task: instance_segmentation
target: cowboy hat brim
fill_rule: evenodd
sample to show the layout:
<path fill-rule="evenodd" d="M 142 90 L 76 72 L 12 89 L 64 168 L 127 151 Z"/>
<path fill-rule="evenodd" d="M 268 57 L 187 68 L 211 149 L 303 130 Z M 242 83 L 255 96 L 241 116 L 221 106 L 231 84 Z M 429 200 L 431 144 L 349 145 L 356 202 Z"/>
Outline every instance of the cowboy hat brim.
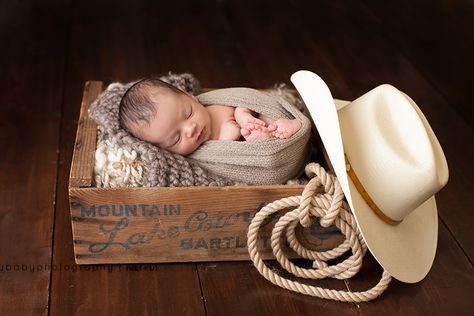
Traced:
<path fill-rule="evenodd" d="M 345 194 L 347 200 L 370 252 L 385 270 L 396 279 L 409 283 L 419 282 L 427 275 L 433 263 L 437 245 L 438 227 L 437 208 L 434 195 L 413 211 L 398 225 L 391 225 L 386 223 L 375 214 L 362 197 L 347 173 L 340 125 L 337 112 L 350 102 L 344 103 L 339 102 L 335 104 L 328 87 L 320 77 L 310 71 L 299 71 L 291 76 L 291 80 L 302 97 L 310 113 L 324 145 L 331 164 Z M 405 95 L 417 112 L 424 125 L 433 147 L 436 160 L 445 166 L 446 162 L 439 143 L 422 113 L 413 101 Z"/>

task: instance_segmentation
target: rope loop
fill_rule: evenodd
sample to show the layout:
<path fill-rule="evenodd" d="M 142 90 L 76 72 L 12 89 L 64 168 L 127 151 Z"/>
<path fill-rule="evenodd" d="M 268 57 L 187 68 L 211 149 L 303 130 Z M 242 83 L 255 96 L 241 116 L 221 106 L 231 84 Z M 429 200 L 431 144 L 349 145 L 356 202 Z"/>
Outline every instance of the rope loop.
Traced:
<path fill-rule="evenodd" d="M 380 280 L 373 288 L 363 292 L 339 291 L 309 285 L 281 277 L 266 266 L 260 256 L 257 246 L 257 236 L 260 226 L 267 217 L 283 209 L 295 208 L 279 218 L 272 231 L 271 240 L 271 245 L 275 257 L 282 267 L 297 277 L 309 279 L 319 279 L 329 277 L 340 279 L 347 279 L 352 277 L 360 270 L 367 247 L 349 207 L 345 201 L 342 189 L 336 177 L 327 173 L 318 163 L 309 163 L 304 170 L 311 179 L 305 187 L 301 196 L 294 196 L 281 199 L 268 204 L 259 211 L 252 220 L 248 230 L 248 248 L 251 259 L 257 269 L 266 279 L 283 288 L 307 295 L 347 302 L 360 302 L 372 300 L 378 296 L 387 288 L 392 277 L 385 270 Z M 297 240 L 295 232 L 298 223 L 304 227 L 308 227 L 318 218 L 322 227 L 336 226 L 346 238 L 343 243 L 333 249 L 320 252 L 307 249 Z M 313 260 L 313 269 L 302 268 L 290 262 L 281 247 L 281 237 L 284 232 L 290 248 L 302 258 Z M 335 265 L 329 266 L 327 261 L 341 256 L 351 249 L 352 256 Z M 323 188 L 323 193 L 318 193 L 321 187 Z"/>

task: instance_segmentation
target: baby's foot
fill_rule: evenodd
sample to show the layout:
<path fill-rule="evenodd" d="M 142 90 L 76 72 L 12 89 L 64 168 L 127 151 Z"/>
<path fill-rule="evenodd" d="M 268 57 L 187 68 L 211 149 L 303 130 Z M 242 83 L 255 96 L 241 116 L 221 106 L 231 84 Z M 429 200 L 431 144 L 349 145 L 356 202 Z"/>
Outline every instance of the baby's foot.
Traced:
<path fill-rule="evenodd" d="M 282 139 L 286 139 L 290 137 L 298 131 L 301 127 L 301 123 L 299 120 L 295 119 L 279 119 L 275 122 L 276 128 L 272 133 L 274 137 Z"/>
<path fill-rule="evenodd" d="M 270 131 L 266 126 L 258 124 L 251 123 L 246 125 L 244 126 L 246 127 L 241 128 L 241 133 L 244 138 L 248 141 L 262 140 L 265 139 L 272 137 L 273 135 L 272 136 L 273 131 Z"/>

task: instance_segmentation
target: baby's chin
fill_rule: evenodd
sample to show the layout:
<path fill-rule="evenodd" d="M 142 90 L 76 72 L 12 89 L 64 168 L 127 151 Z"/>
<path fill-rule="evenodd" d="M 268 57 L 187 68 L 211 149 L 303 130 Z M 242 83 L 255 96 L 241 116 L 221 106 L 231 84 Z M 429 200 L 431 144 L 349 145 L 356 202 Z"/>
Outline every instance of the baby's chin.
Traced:
<path fill-rule="evenodd" d="M 200 146 L 196 146 L 194 149 L 182 150 L 168 150 L 171 151 L 173 153 L 178 154 L 184 156 L 190 155 L 191 154 L 196 151 L 199 147 Z"/>
<path fill-rule="evenodd" d="M 209 140 L 211 140 L 212 132 L 212 128 L 211 124 L 208 124 L 206 127 L 206 134 L 201 144 Z"/>

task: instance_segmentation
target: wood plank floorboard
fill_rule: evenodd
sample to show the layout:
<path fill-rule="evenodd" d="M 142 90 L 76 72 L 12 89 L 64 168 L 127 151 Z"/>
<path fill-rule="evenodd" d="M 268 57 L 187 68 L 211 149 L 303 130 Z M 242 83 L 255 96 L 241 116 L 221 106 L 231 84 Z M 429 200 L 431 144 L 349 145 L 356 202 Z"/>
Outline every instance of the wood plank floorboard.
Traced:
<path fill-rule="evenodd" d="M 199 272 L 208 315 L 299 315 L 322 314 L 357 315 L 357 310 L 353 304 L 317 299 L 312 297 L 294 293 L 274 285 L 261 276 L 250 262 L 218 262 L 214 263 L 199 264 Z M 325 280 L 305 281 L 305 284 L 331 289 L 347 291 L 346 284 L 342 280 L 326 279 Z M 273 261 L 266 262 L 272 270 L 291 280 L 296 280 L 287 273 Z"/>
<path fill-rule="evenodd" d="M 46 315 L 48 311 L 51 254 L 57 166 L 58 134 L 60 121 L 64 68 L 64 49 L 67 37 L 67 21 L 61 14 L 68 4 L 56 1 L 46 1 L 41 4 L 25 2 L 1 2 L 0 7 L 0 146 L 2 152 L 0 159 L 0 315 L 27 314 Z"/>
<path fill-rule="evenodd" d="M 178 73 L 189 72 L 196 76 L 204 88 L 216 88 L 234 86 L 244 86 L 249 84 L 250 77 L 244 66 L 245 61 L 238 50 L 238 42 L 235 38 L 234 30 L 229 24 L 222 11 L 222 5 L 218 3 L 194 1 L 188 2 L 167 2 L 165 7 L 168 14 L 158 15 L 151 14 L 146 29 L 150 36 L 155 66 L 153 69 L 156 74 L 164 74 L 169 71 Z M 164 4 L 152 1 L 147 4 L 147 12 L 159 12 L 163 10 Z"/>

